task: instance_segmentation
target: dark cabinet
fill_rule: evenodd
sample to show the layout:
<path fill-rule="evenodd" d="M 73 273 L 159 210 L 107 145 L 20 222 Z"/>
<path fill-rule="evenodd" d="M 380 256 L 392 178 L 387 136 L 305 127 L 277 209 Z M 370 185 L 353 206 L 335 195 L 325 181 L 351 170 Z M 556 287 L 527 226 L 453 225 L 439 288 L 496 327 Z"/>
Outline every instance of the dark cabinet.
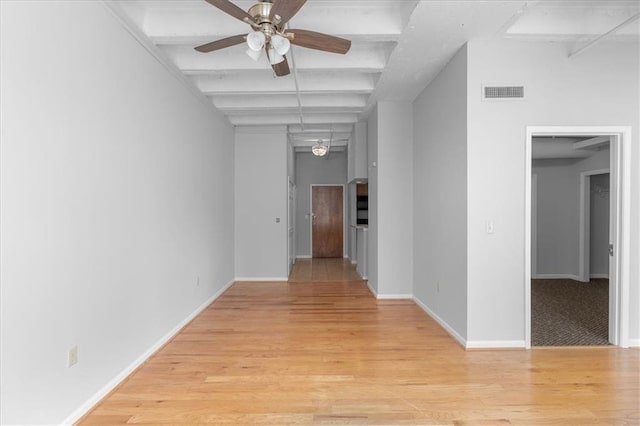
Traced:
<path fill-rule="evenodd" d="M 368 225 L 368 184 L 357 184 L 356 191 L 356 225 Z"/>

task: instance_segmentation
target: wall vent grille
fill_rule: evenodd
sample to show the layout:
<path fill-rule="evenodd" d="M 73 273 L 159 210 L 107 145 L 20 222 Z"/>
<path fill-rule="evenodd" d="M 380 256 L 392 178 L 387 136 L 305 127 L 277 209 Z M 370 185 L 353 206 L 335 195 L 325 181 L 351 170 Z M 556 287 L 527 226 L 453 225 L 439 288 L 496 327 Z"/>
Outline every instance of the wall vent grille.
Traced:
<path fill-rule="evenodd" d="M 483 99 L 490 100 L 520 99 L 524 98 L 524 86 L 483 86 Z"/>

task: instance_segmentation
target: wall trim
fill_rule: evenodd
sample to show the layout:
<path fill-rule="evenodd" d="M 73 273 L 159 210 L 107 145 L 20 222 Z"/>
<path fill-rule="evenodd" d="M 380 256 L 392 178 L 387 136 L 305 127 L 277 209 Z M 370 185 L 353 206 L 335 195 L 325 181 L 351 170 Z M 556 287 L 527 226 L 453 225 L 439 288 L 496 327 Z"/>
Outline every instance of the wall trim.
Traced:
<path fill-rule="evenodd" d="M 484 348 L 488 349 L 492 348 L 496 349 L 505 348 L 518 348 L 525 349 L 525 340 L 508 340 L 486 341 L 481 341 L 467 341 L 466 348 L 469 349 L 477 349 Z"/>
<path fill-rule="evenodd" d="M 310 255 L 296 255 L 296 259 L 312 259 L 312 256 Z"/>
<path fill-rule="evenodd" d="M 372 295 L 377 299 L 377 293 L 373 288 L 368 280 L 367 279 L 366 284 L 367 286 Z"/>
<path fill-rule="evenodd" d="M 424 303 L 414 296 L 413 300 L 424 312 L 434 320 L 453 338 L 459 343 L 462 347 L 467 348 L 467 341 L 452 327 L 443 319 L 434 312 Z"/>
<path fill-rule="evenodd" d="M 628 346 L 631 347 L 640 347 L 640 339 L 635 339 L 629 338 L 628 341 Z"/>
<path fill-rule="evenodd" d="M 234 281 L 239 282 L 280 282 L 284 281 L 284 282 L 288 281 L 288 277 L 236 277 Z"/>
<path fill-rule="evenodd" d="M 389 300 L 408 299 L 413 300 L 413 295 L 411 294 L 378 294 L 376 298 L 379 300 Z"/>
<path fill-rule="evenodd" d="M 569 279 L 577 281 L 582 281 L 580 277 L 578 275 L 572 274 L 536 274 L 536 275 L 531 278 L 534 279 Z"/>
<path fill-rule="evenodd" d="M 69 415 L 61 424 L 66 425 L 74 424 L 84 416 L 114 389 L 137 369 L 146 361 L 166 344 L 196 317 L 217 299 L 230 287 L 234 284 L 235 280 L 232 280 L 224 286 L 199 306 L 190 314 L 162 337 L 128 366 L 126 367 L 97 392 Z"/>
<path fill-rule="evenodd" d="M 599 279 L 609 279 L 609 274 L 607 273 L 602 274 L 598 274 L 592 273 L 591 275 L 590 273 L 590 278 Z"/>

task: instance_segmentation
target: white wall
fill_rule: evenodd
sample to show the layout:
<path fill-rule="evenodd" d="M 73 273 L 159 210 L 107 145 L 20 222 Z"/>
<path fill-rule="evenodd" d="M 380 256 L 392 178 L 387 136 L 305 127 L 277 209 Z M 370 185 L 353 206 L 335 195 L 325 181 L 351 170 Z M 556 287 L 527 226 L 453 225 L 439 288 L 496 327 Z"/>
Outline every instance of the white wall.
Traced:
<path fill-rule="evenodd" d="M 473 341 L 490 342 L 522 342 L 524 338 L 524 190 L 525 126 L 533 125 L 591 126 L 595 125 L 632 126 L 631 157 L 633 186 L 631 190 L 632 198 L 631 259 L 640 259 L 640 239 L 638 199 L 640 154 L 639 135 L 639 51 L 637 43 L 600 43 L 577 57 L 568 58 L 566 46 L 541 42 L 493 41 L 476 41 L 469 44 L 468 141 L 468 236 L 469 244 L 468 275 L 469 279 L 468 338 Z M 521 84 L 525 86 L 526 100 L 483 102 L 480 97 L 482 84 Z M 638 289 L 640 278 L 638 262 L 632 262 L 630 302 L 630 338 L 640 338 L 638 309 L 640 302 Z M 485 232 L 486 220 L 494 221 L 495 233 L 490 235 Z"/>
<path fill-rule="evenodd" d="M 318 157 L 309 152 L 296 152 L 296 171 L 297 193 L 296 222 L 297 220 L 296 245 L 297 256 L 306 257 L 311 256 L 311 220 L 309 215 L 311 211 L 311 184 L 345 184 L 344 190 L 346 195 L 348 188 L 346 184 L 347 174 L 347 151 L 334 151 L 324 157 Z M 343 244 L 346 248 L 348 233 L 345 228 Z M 344 220 L 346 226 L 348 217 L 346 208 Z M 349 199 L 345 198 L 344 203 L 345 208 Z"/>
<path fill-rule="evenodd" d="M 467 160 L 467 52 L 466 46 L 459 50 L 448 64 L 414 102 L 413 121 L 414 125 L 413 188 L 414 216 L 414 296 L 462 338 L 466 338 L 467 328 Z"/>
<path fill-rule="evenodd" d="M 248 127 L 236 129 L 235 146 L 235 271 L 237 279 L 251 279 L 286 280 L 288 275 L 287 254 L 287 200 L 288 192 L 287 169 L 287 152 L 288 146 L 285 126 L 277 126 L 266 128 L 256 128 Z M 280 219 L 278 224 L 276 218 Z"/>
<path fill-rule="evenodd" d="M 233 130 L 223 119 L 193 95 L 122 28 L 105 6 L 98 2 L 1 2 L 0 6 L 1 168 L 1 417 L 1 424 L 60 424 L 233 278 Z M 67 350 L 77 344 L 80 361 L 73 368 L 67 368 Z"/>
<path fill-rule="evenodd" d="M 378 118 L 377 147 L 377 217 L 378 263 L 377 292 L 381 297 L 410 296 L 413 292 L 413 132 L 413 123 L 412 104 L 408 102 L 379 101 L 377 106 Z"/>
<path fill-rule="evenodd" d="M 568 278 L 577 279 L 580 275 L 579 265 L 580 241 L 580 174 L 585 171 L 608 169 L 610 153 L 608 149 L 596 153 L 591 157 L 584 159 L 556 159 L 534 160 L 532 171 L 538 176 L 537 197 L 537 233 L 536 237 L 537 247 L 537 265 L 535 277 L 540 278 Z M 608 248 L 608 242 L 605 246 L 605 253 Z"/>

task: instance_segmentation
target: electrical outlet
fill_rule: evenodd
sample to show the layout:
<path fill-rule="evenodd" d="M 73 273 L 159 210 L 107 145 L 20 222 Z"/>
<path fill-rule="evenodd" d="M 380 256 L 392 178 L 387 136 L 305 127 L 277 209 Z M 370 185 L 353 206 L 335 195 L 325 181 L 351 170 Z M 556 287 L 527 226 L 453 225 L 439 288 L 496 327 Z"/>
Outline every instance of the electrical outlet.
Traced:
<path fill-rule="evenodd" d="M 439 293 L 440 291 L 440 284 L 438 280 L 436 283 L 437 292 Z"/>
<path fill-rule="evenodd" d="M 77 364 L 78 360 L 78 350 L 77 346 L 75 346 L 68 350 L 68 367 L 72 367 L 73 365 Z"/>
<path fill-rule="evenodd" d="M 199 287 L 200 285 L 200 278 L 198 275 L 196 282 L 196 286 Z"/>

